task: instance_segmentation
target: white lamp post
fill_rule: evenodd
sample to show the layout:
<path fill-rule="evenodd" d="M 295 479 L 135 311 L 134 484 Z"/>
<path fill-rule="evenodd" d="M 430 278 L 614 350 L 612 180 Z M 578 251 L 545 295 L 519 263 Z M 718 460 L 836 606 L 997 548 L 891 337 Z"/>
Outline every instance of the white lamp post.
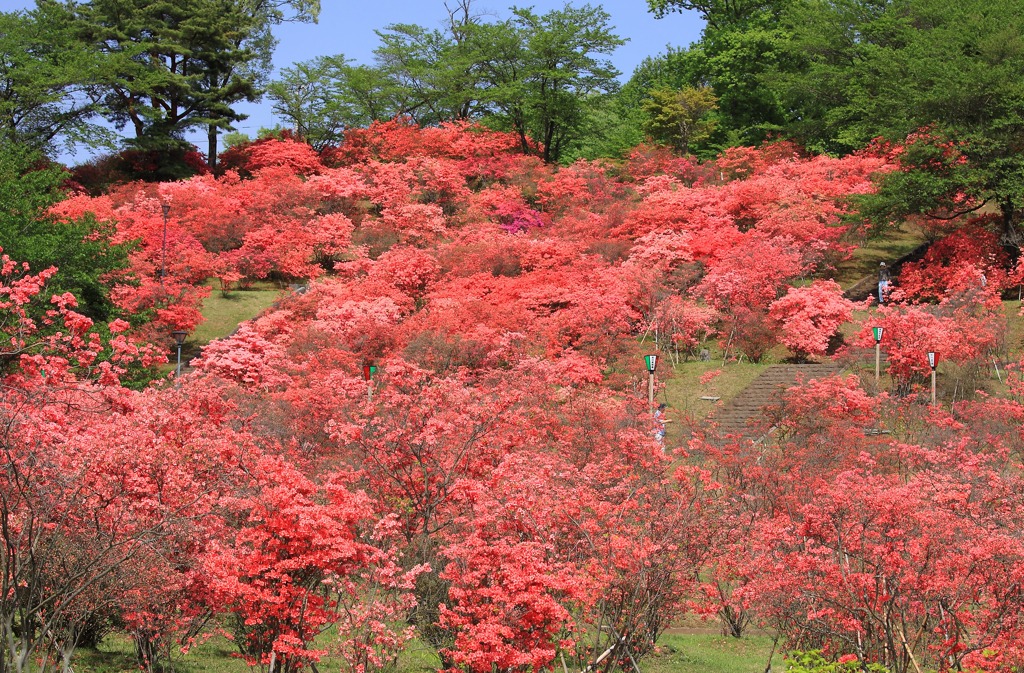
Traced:
<path fill-rule="evenodd" d="M 876 391 L 878 390 L 880 378 L 880 344 L 884 330 L 881 326 L 872 328 L 875 341 L 875 377 Z"/>
<path fill-rule="evenodd" d="M 931 403 L 933 407 L 936 405 L 936 370 L 938 359 L 936 352 L 931 351 L 927 353 L 928 363 L 931 370 Z"/>

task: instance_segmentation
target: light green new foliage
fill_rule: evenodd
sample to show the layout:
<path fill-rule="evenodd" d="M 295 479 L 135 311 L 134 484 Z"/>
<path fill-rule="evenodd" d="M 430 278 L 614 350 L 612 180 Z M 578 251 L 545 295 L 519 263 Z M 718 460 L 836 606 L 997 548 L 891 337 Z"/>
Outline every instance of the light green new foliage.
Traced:
<path fill-rule="evenodd" d="M 475 44 L 469 37 L 477 25 L 472 16 L 466 15 L 460 20 L 452 20 L 448 31 L 430 30 L 411 24 L 393 24 L 377 32 L 382 44 L 374 51 L 378 69 L 390 84 L 381 90 L 379 98 L 397 113 L 409 116 L 420 124 L 429 124 L 472 117 L 477 110 L 479 91 L 478 74 L 473 71 Z"/>
<path fill-rule="evenodd" d="M 582 131 L 563 152 L 559 162 L 567 166 L 580 158 L 590 160 L 625 157 L 631 150 L 645 141 L 645 135 L 642 129 L 642 110 L 624 105 L 617 96 L 599 95 L 588 98 L 585 102 L 584 112 L 586 121 L 582 124 Z"/>
<path fill-rule="evenodd" d="M 369 67 L 350 65 L 342 54 L 332 56 L 323 56 L 282 69 L 281 78 L 268 85 L 268 95 L 273 102 L 273 111 L 317 150 L 343 142 L 345 128 L 369 125 L 373 120 L 387 118 L 397 113 L 393 105 L 385 104 L 390 84 L 381 72 Z"/>
<path fill-rule="evenodd" d="M 382 36 L 382 46 L 375 52 L 380 66 L 396 84 L 396 90 L 405 90 L 406 110 L 418 120 L 424 116 L 421 107 L 440 119 L 478 119 L 493 127 L 517 133 L 525 152 L 534 149 L 531 140 L 541 143 L 544 161 L 556 161 L 583 132 L 589 99 L 616 89 L 618 71 L 603 57 L 624 42 L 609 30 L 609 15 L 598 6 L 566 7 L 539 15 L 529 9 L 513 8 L 511 18 L 487 23 L 467 12 L 453 22 L 449 36 L 412 26 L 391 26 Z"/>
<path fill-rule="evenodd" d="M 527 9 L 515 9 L 512 24 L 522 36 L 526 58 L 524 71 L 516 84 L 521 84 L 525 97 L 505 106 L 505 112 L 521 116 L 523 123 L 514 127 L 517 132 L 525 132 L 544 145 L 543 157 L 545 161 L 557 161 L 569 141 L 579 133 L 584 117 L 584 101 L 591 95 L 614 90 L 617 86 L 615 79 L 619 73 L 608 60 L 599 57 L 610 53 L 624 42 L 611 32 L 608 25 L 610 17 L 603 9 L 584 5 L 576 9 L 568 5 L 563 9 L 537 15 Z"/>
<path fill-rule="evenodd" d="M 667 86 L 671 88 L 711 86 L 717 98 L 718 131 L 708 141 L 708 146 L 720 148 L 737 144 L 752 145 L 780 132 L 785 114 L 775 90 L 766 84 L 765 77 L 787 66 L 787 54 L 784 49 L 787 33 L 779 24 L 780 15 L 792 0 L 648 0 L 649 9 L 661 18 L 674 11 L 695 11 L 707 22 L 699 41 L 684 50 L 668 54 L 671 58 L 665 63 L 676 81 L 664 76 L 646 90 Z"/>
<path fill-rule="evenodd" d="M 651 137 L 671 145 L 683 154 L 689 154 L 691 143 L 697 143 L 709 137 L 718 122 L 708 114 L 717 109 L 717 99 L 710 87 L 685 87 L 678 90 L 656 89 L 649 92 L 649 97 L 642 106 L 648 116 L 645 122 L 644 127 Z"/>
<path fill-rule="evenodd" d="M 808 651 L 794 651 L 787 654 L 785 670 L 790 673 L 888 673 L 888 669 L 877 663 L 867 663 L 854 658 L 843 661 L 830 660 L 825 658 L 820 650 L 812 650 Z"/>

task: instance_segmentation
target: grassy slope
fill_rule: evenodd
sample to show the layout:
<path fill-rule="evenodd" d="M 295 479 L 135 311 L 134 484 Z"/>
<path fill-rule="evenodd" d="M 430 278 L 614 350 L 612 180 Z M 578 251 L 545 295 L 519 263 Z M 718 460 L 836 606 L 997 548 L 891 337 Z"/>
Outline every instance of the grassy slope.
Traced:
<path fill-rule="evenodd" d="M 1015 301 L 1004 301 L 1003 306 L 1007 316 L 1008 322 L 1008 328 L 1006 336 L 1005 345 L 1006 349 L 1009 354 L 1015 354 L 1019 355 L 1024 349 L 1024 322 L 1019 315 L 1022 307 L 1021 301 L 1013 300 Z"/>
<path fill-rule="evenodd" d="M 764 670 L 772 647 L 772 640 L 765 636 L 752 636 L 741 639 L 705 634 L 666 634 L 660 639 L 658 651 L 639 662 L 642 673 L 758 673 Z M 222 636 L 216 636 L 192 650 L 190 654 L 175 659 L 175 672 L 180 673 L 246 673 L 250 671 L 243 661 L 231 655 L 237 651 L 232 643 Z M 79 649 L 76 653 L 74 668 L 77 673 L 138 673 L 132 643 L 121 634 L 105 638 L 98 650 Z M 414 641 L 407 647 L 399 661 L 397 673 L 429 673 L 437 670 L 441 662 L 432 649 Z M 317 667 L 322 671 L 337 671 L 340 663 L 327 657 Z M 773 659 L 773 668 L 781 670 L 782 656 L 777 652 Z"/>
<path fill-rule="evenodd" d="M 742 390 L 767 367 L 780 361 L 787 355 L 784 349 L 775 349 L 762 363 L 754 364 L 744 361 L 723 363 L 720 350 L 708 343 L 713 358 L 707 362 L 692 360 L 678 363 L 666 378 L 658 399 L 668 404 L 674 412 L 674 418 L 686 417 L 698 420 L 705 417 L 716 405 L 725 404 Z M 667 634 L 661 639 L 657 652 L 641 662 L 641 670 L 647 673 L 758 673 L 764 670 L 772 647 L 771 639 L 764 636 L 753 636 L 739 640 L 715 635 L 699 634 Z M 209 341 L 229 335 L 239 323 L 254 317 L 281 296 L 281 290 L 263 288 L 234 292 L 225 297 L 215 289 L 204 305 L 203 312 L 207 320 L 190 338 L 188 345 L 193 356 Z M 838 279 L 846 286 L 875 273 L 878 261 L 895 259 L 916 247 L 922 241 L 918 232 L 899 231 L 890 239 L 872 241 L 839 270 Z M 228 640 L 218 635 L 195 649 L 176 663 L 176 670 L 182 673 L 243 673 L 249 670 L 242 661 L 231 656 L 236 650 Z M 137 670 L 131 643 L 121 634 L 106 639 L 98 651 L 79 650 L 75 670 L 81 673 L 129 673 Z M 433 650 L 414 642 L 403 654 L 399 666 L 402 673 L 435 671 L 439 662 Z M 1004 303 L 1009 321 L 1007 345 L 1010 352 L 1019 353 L 1024 343 L 1024 321 L 1017 315 L 1021 303 L 1013 301 Z M 675 423 L 669 426 L 669 442 L 683 435 L 686 423 Z M 720 369 L 723 373 L 705 384 L 698 382 L 702 374 Z M 861 368 L 865 379 L 873 375 L 873 358 Z M 772 667 L 781 671 L 781 654 L 775 653 Z M 320 670 L 337 670 L 328 659 Z M 701 400 L 705 396 L 722 398 L 717 402 Z M 849 326 L 843 333 L 853 334 Z"/>
<path fill-rule="evenodd" d="M 761 363 L 753 364 L 748 361 L 723 363 L 720 350 L 709 343 L 705 346 L 711 350 L 712 360 L 705 362 L 696 361 L 680 362 L 667 377 L 663 370 L 668 368 L 658 365 L 665 386 L 658 396 L 658 401 L 665 403 L 669 409 L 668 417 L 670 421 L 666 429 L 666 441 L 669 447 L 677 445 L 688 435 L 690 425 L 704 419 L 714 410 L 726 404 L 737 395 L 769 366 L 776 361 L 768 356 Z M 723 372 L 704 384 L 700 383 L 700 376 L 716 370 Z M 702 397 L 718 397 L 720 400 L 706 400 Z"/>
<path fill-rule="evenodd" d="M 207 285 L 214 288 L 204 302 L 202 312 L 205 319 L 187 339 L 182 351 L 183 363 L 198 356 L 203 348 L 211 341 L 229 336 L 236 330 L 239 324 L 255 317 L 283 296 L 284 292 L 270 284 L 262 284 L 246 290 L 234 290 L 226 295 L 214 286 L 214 281 L 208 281 Z"/>
<path fill-rule="evenodd" d="M 924 233 L 918 228 L 909 224 L 904 224 L 899 227 L 886 232 L 883 237 L 875 238 L 866 241 L 854 251 L 850 258 L 839 264 L 834 279 L 845 288 L 849 288 L 865 277 L 876 278 L 880 262 L 892 263 L 912 251 L 925 241 Z"/>
<path fill-rule="evenodd" d="M 659 642 L 659 650 L 641 663 L 641 669 L 647 673 L 759 673 L 767 668 L 769 654 L 773 651 L 771 638 L 764 636 L 751 636 L 739 639 L 729 637 L 698 634 L 670 634 L 662 637 Z M 782 656 L 776 651 L 772 659 L 773 670 L 782 670 Z"/>

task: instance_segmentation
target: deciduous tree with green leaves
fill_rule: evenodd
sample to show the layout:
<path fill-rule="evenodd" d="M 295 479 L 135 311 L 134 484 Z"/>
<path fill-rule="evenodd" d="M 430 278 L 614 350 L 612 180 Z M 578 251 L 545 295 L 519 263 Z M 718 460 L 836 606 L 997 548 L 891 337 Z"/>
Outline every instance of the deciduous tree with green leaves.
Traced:
<path fill-rule="evenodd" d="M 5 253 L 29 264 L 33 270 L 43 270 L 53 266 L 58 267 L 58 273 L 49 281 L 48 292 L 55 293 L 71 292 L 78 297 L 80 312 L 96 320 L 108 320 L 118 317 L 109 296 L 109 287 L 104 277 L 127 268 L 128 245 L 111 245 L 109 232 L 93 218 L 88 217 L 74 222 L 57 222 L 47 214 L 48 207 L 62 198 L 60 187 L 68 177 L 65 172 L 31 149 L 11 143 L 0 144 L 0 203 L 4 204 L 0 216 L 0 247 Z"/>
<path fill-rule="evenodd" d="M 649 9 L 661 19 L 673 12 L 696 11 L 706 23 L 700 40 L 685 50 L 668 55 L 674 57 L 664 64 L 684 77 L 691 86 L 710 85 L 717 96 L 721 123 L 715 144 L 728 146 L 756 144 L 781 129 L 784 113 L 775 91 L 763 81 L 766 75 L 786 66 L 784 46 L 786 34 L 779 22 L 779 17 L 791 0 L 648 0 Z"/>
<path fill-rule="evenodd" d="M 341 55 L 297 65 L 271 87 L 278 114 L 302 132 L 323 141 L 336 136 L 342 126 L 406 115 L 422 126 L 453 120 L 476 120 L 517 134 L 525 152 L 539 151 L 544 161 L 555 162 L 582 132 L 588 107 L 597 99 L 617 89 L 618 71 L 604 57 L 624 42 L 610 31 L 608 14 L 598 6 L 569 7 L 539 15 L 529 9 L 513 8 L 511 18 L 487 23 L 471 12 L 468 0 L 449 12 L 450 26 L 446 31 L 430 30 L 411 24 L 394 24 L 378 32 L 382 43 L 375 51 L 376 66 L 350 67 Z"/>
<path fill-rule="evenodd" d="M 711 134 L 717 123 L 710 115 L 717 107 L 717 98 L 710 87 L 686 87 L 678 90 L 656 89 L 649 92 L 649 97 L 642 106 L 648 116 L 643 127 L 652 138 L 671 145 L 683 154 L 689 154 L 691 144 L 704 140 Z"/>
<path fill-rule="evenodd" d="M 793 4 L 783 16 L 792 36 L 789 48 L 797 67 L 779 75 L 775 85 L 791 113 L 789 129 L 812 148 L 840 153 L 858 149 L 879 137 L 908 146 L 899 158 L 904 170 L 886 178 L 871 210 L 882 223 L 916 212 L 948 217 L 991 203 L 1002 211 L 1004 238 L 1019 245 L 1024 204 L 1024 153 L 1024 16 L 1015 0 L 903 0 L 878 3 L 872 0 L 817 1 L 805 0 Z"/>
<path fill-rule="evenodd" d="M 513 24 L 522 38 L 526 59 L 524 76 L 504 83 L 513 92 L 521 90 L 524 97 L 506 96 L 499 108 L 514 120 L 513 129 L 520 135 L 525 150 L 527 135 L 543 144 L 542 156 L 545 161 L 557 161 L 566 145 L 579 133 L 584 117 L 584 101 L 593 96 L 598 96 L 616 90 L 618 72 L 609 61 L 599 57 L 611 53 L 625 41 L 611 32 L 608 23 L 610 17 L 602 8 L 586 5 L 576 8 L 567 5 L 561 10 L 554 10 L 540 17 L 528 9 L 514 9 Z"/>
<path fill-rule="evenodd" d="M 282 70 L 280 78 L 268 85 L 268 95 L 273 102 L 273 111 L 318 151 L 342 142 L 345 128 L 366 126 L 375 120 L 389 119 L 400 112 L 389 99 L 390 82 L 383 72 L 373 67 L 350 65 L 342 54 L 332 56 L 321 56 L 309 61 L 301 62 Z"/>
<path fill-rule="evenodd" d="M 98 93 L 95 84 L 103 65 L 94 53 L 73 38 L 67 8 L 56 3 L 44 2 L 32 11 L 0 13 L 0 136 L 4 143 L 19 143 L 38 150 L 67 149 L 79 144 L 113 146 L 113 136 L 108 130 L 94 123 L 98 110 Z"/>

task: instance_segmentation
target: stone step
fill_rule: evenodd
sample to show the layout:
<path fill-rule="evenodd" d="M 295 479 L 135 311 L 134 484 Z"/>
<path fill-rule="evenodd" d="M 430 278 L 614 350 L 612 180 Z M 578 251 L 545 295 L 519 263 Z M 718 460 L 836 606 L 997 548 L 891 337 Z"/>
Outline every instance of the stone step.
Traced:
<path fill-rule="evenodd" d="M 732 435 L 750 439 L 758 439 L 753 435 L 758 435 L 763 431 L 757 429 L 757 422 L 760 418 L 762 408 L 773 401 L 781 390 L 796 384 L 798 380 L 808 381 L 838 373 L 841 369 L 832 363 L 797 365 L 793 364 L 775 365 L 768 368 L 727 405 L 713 414 L 709 420 L 717 424 L 720 436 Z"/>

